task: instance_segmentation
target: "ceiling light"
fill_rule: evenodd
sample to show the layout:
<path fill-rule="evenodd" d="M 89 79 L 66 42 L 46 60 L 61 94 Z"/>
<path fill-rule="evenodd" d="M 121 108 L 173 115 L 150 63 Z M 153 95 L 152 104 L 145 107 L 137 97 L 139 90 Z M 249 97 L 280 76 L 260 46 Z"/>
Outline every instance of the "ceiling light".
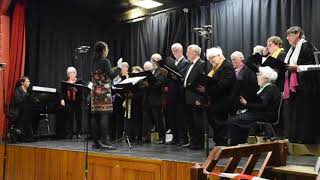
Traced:
<path fill-rule="evenodd" d="M 144 8 L 149 9 L 161 6 L 164 4 L 151 0 L 141 0 L 139 1 L 133 2 L 134 5 Z"/>

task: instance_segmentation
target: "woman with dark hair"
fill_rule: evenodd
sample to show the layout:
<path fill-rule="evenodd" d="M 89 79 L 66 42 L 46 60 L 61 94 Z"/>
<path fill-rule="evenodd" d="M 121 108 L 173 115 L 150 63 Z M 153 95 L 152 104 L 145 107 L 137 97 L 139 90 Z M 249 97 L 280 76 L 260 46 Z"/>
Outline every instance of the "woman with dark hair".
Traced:
<path fill-rule="evenodd" d="M 93 80 L 93 87 L 92 91 L 91 96 L 92 128 L 93 142 L 92 148 L 108 148 L 113 149 L 113 147 L 107 145 L 110 138 L 110 134 L 109 127 L 111 114 L 113 110 L 112 107 L 111 84 L 112 80 L 120 73 L 122 65 L 122 58 L 119 59 L 117 63 L 117 67 L 113 73 L 111 66 L 110 61 L 107 57 L 109 52 L 108 45 L 102 41 L 98 41 L 95 46 L 94 53 L 92 78 Z"/>
<path fill-rule="evenodd" d="M 311 71 L 299 72 L 297 71 L 300 65 L 309 65 L 316 64 L 314 56 L 314 52 L 318 50 L 309 42 L 305 38 L 303 30 L 300 27 L 294 26 L 287 29 L 287 40 L 291 46 L 285 58 L 284 62 L 288 64 L 289 70 L 285 73 L 284 94 L 284 100 L 285 129 L 287 132 L 287 136 L 290 142 L 305 144 L 320 144 L 319 118 L 320 92 L 320 71 Z"/>
<path fill-rule="evenodd" d="M 22 136 L 22 141 L 31 141 L 33 137 L 32 122 L 30 121 L 31 113 L 31 107 L 29 103 L 28 104 L 28 99 L 30 98 L 28 89 L 30 85 L 30 81 L 28 77 L 24 76 L 18 81 L 10 107 L 10 116 L 13 122 L 12 122 L 17 128 L 21 130 Z"/>

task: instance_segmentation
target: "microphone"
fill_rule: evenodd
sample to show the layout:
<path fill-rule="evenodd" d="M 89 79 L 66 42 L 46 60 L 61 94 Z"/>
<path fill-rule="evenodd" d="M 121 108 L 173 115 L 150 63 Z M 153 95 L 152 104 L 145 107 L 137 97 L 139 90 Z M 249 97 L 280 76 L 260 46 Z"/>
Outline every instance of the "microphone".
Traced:
<path fill-rule="evenodd" d="M 90 46 L 80 46 L 78 49 L 80 50 L 81 49 L 90 49 Z"/>
<path fill-rule="evenodd" d="M 88 52 L 90 48 L 90 46 L 80 46 L 76 48 L 75 51 L 75 59 L 78 59 L 77 54 L 83 54 Z"/>

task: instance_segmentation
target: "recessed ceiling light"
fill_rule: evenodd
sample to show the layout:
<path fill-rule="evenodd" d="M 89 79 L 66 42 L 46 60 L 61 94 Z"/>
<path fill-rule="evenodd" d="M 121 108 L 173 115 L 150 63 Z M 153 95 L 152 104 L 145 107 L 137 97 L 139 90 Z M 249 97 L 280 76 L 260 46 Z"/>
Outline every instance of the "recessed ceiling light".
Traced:
<path fill-rule="evenodd" d="M 149 9 L 161 6 L 164 4 L 151 0 L 141 0 L 139 1 L 133 2 L 134 5 L 144 8 Z"/>

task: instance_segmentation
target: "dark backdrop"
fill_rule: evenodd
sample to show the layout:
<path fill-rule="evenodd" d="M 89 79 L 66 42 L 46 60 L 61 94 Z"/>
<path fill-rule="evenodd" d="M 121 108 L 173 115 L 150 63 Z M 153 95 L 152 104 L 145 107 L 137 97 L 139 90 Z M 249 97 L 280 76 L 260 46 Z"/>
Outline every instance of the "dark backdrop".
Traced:
<path fill-rule="evenodd" d="M 320 1 L 316 0 L 227 0 L 199 6 L 189 7 L 189 13 L 184 13 L 181 8 L 147 18 L 143 21 L 129 24 L 123 24 L 112 22 L 109 17 L 112 12 L 103 7 L 82 5 L 75 5 L 76 1 L 72 0 L 64 2 L 56 1 L 49 3 L 44 0 L 34 0 L 29 2 L 27 9 L 27 46 L 26 73 L 31 76 L 31 80 L 37 85 L 58 87 L 60 80 L 65 78 L 66 68 L 71 65 L 75 65 L 81 75 L 81 64 L 80 57 L 76 60 L 74 56 L 74 49 L 80 45 L 88 45 L 92 47 L 97 40 L 106 41 L 110 47 L 110 53 L 109 57 L 113 63 L 122 56 L 131 65 L 142 65 L 152 54 L 157 52 L 165 56 L 170 56 L 170 45 L 175 42 L 181 42 L 185 48 L 190 44 L 195 43 L 206 49 L 207 45 L 204 40 L 198 37 L 193 28 L 209 24 L 213 24 L 213 37 L 207 42 L 208 46 L 221 46 L 227 58 L 234 50 L 240 50 L 247 56 L 251 53 L 254 46 L 260 44 L 265 46 L 267 37 L 278 34 L 286 43 L 286 49 L 288 49 L 285 32 L 287 28 L 293 25 L 301 26 L 305 31 L 308 40 L 313 42 L 319 49 L 320 45 Z M 88 79 L 91 65 L 90 59 L 92 54 L 84 55 L 84 70 L 85 78 Z"/>

